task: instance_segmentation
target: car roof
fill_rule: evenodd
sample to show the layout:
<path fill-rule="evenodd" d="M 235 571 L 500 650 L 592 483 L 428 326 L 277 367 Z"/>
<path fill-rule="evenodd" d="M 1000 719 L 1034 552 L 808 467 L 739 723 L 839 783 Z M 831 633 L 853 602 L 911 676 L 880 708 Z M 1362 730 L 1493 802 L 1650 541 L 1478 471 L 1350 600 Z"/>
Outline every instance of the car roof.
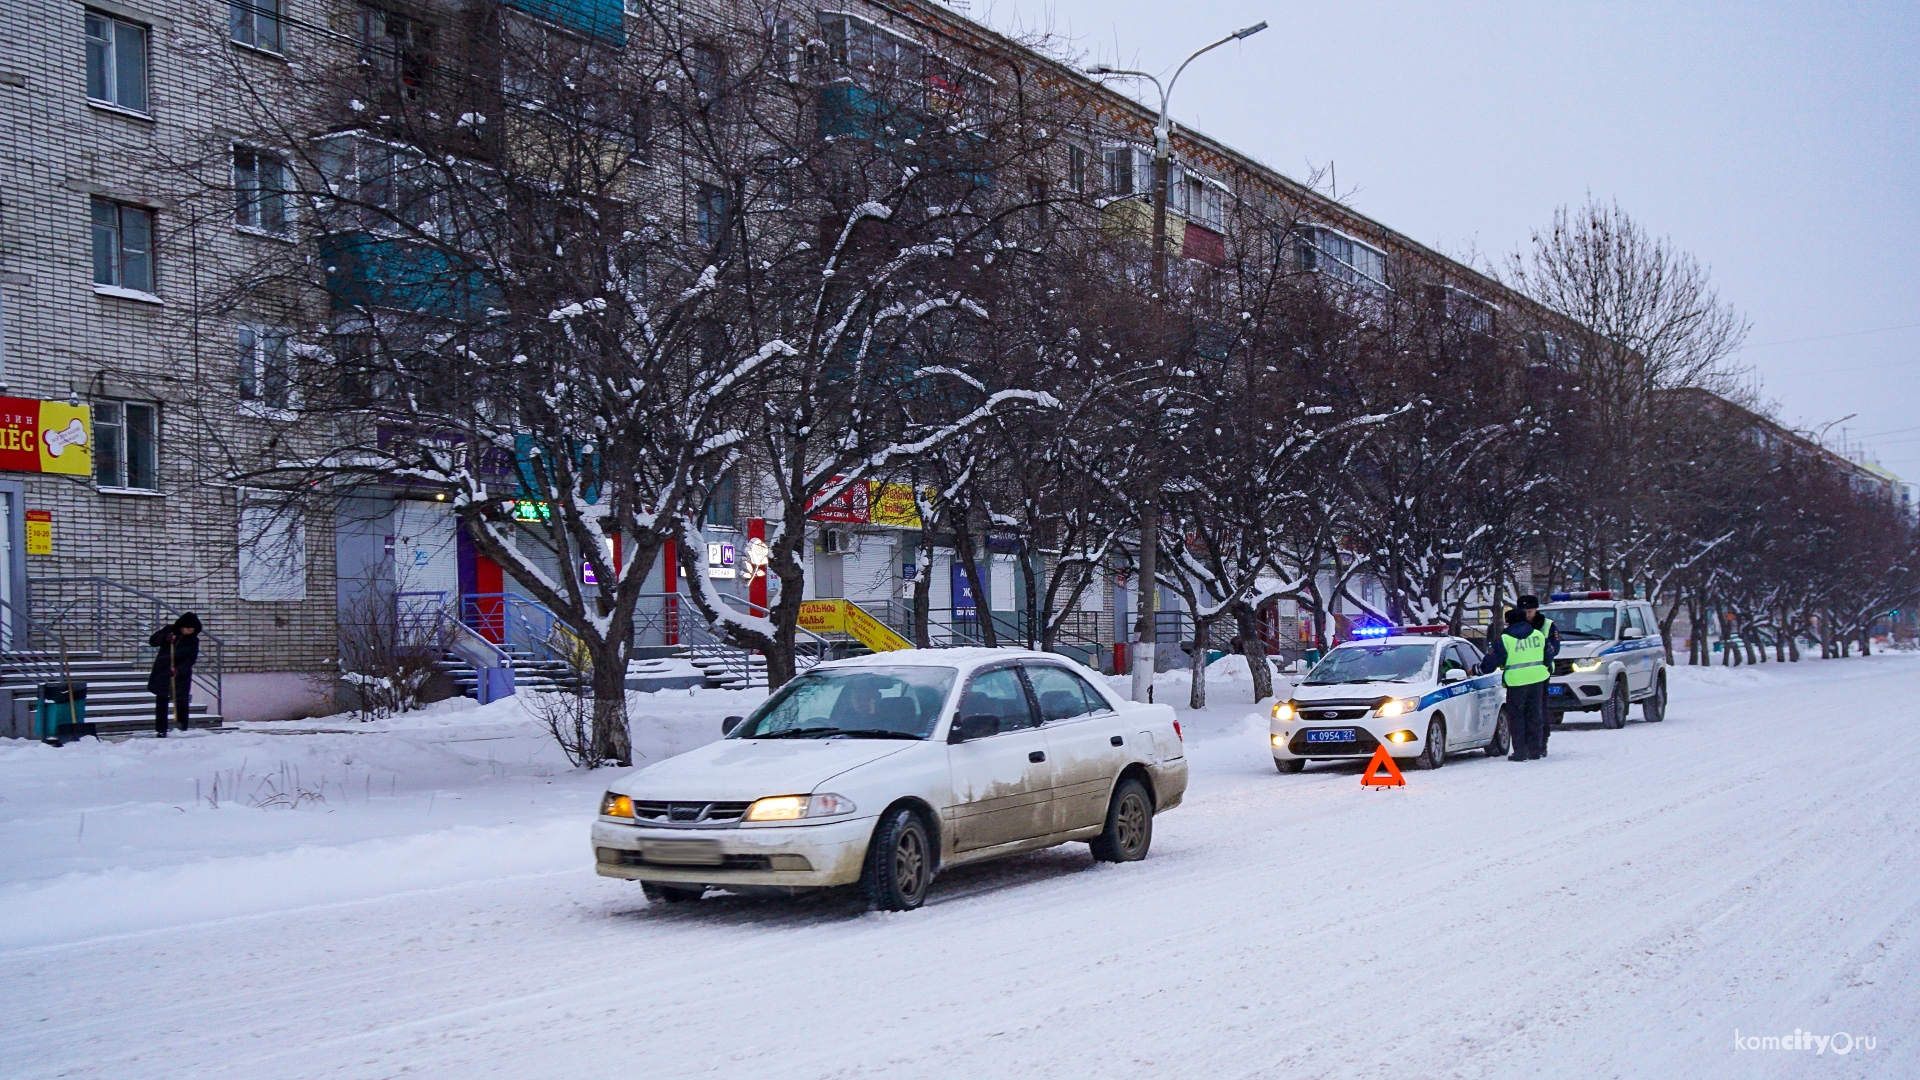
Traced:
<path fill-rule="evenodd" d="M 1351 639 L 1340 644 L 1337 648 L 1358 647 L 1384 645 L 1442 644 L 1462 640 L 1451 636 L 1423 635 L 1394 635 L 1389 637 L 1364 639 Z"/>
<path fill-rule="evenodd" d="M 825 662 L 816 667 L 834 669 L 891 666 L 949 667 L 969 670 L 989 663 L 1028 659 L 1063 662 L 1073 667 L 1081 667 L 1070 658 L 1059 654 L 1016 648 L 961 647 L 896 650 Z"/>

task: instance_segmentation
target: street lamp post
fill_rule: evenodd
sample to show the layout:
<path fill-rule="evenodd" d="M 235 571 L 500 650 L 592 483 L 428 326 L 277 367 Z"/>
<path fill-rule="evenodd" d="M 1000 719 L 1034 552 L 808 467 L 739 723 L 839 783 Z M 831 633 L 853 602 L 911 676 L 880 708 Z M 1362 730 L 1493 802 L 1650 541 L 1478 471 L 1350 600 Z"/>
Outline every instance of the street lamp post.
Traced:
<path fill-rule="evenodd" d="M 1152 73 L 1093 64 L 1087 74 L 1142 78 L 1152 83 L 1160 95 L 1160 106 L 1154 128 L 1151 261 L 1151 278 L 1156 302 L 1167 302 L 1167 208 L 1171 153 L 1170 95 L 1181 74 L 1196 58 L 1228 42 L 1242 40 L 1268 28 L 1265 21 L 1237 31 L 1190 54 L 1164 86 Z M 1143 497 L 1140 521 L 1139 600 L 1131 662 L 1132 675 L 1131 696 L 1137 702 L 1151 701 L 1157 644 L 1157 539 L 1159 531 L 1159 482 L 1156 471 L 1150 472 Z"/>

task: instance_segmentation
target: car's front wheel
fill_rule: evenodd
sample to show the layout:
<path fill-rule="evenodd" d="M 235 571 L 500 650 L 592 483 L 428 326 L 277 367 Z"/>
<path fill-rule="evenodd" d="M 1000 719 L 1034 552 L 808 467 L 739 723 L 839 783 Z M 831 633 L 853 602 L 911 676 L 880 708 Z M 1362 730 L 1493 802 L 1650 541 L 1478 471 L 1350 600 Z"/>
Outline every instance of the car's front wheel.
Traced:
<path fill-rule="evenodd" d="M 1508 710 L 1503 706 L 1500 711 L 1494 735 L 1484 750 L 1488 757 L 1504 757 L 1511 752 L 1511 730 Z"/>
<path fill-rule="evenodd" d="M 1624 727 L 1629 706 L 1625 683 L 1617 680 L 1611 694 L 1600 710 L 1601 726 L 1608 729 L 1616 729 Z"/>
<path fill-rule="evenodd" d="M 1415 760 L 1415 767 L 1424 770 L 1435 770 L 1443 765 L 1446 757 L 1444 721 L 1437 717 L 1429 722 L 1425 744 L 1421 753 Z"/>
<path fill-rule="evenodd" d="M 1666 676 L 1662 673 L 1658 678 L 1654 695 L 1642 702 L 1642 716 L 1644 721 L 1651 723 L 1663 722 L 1668 693 Z"/>
<path fill-rule="evenodd" d="M 1303 771 L 1305 759 L 1285 759 L 1275 758 L 1275 766 L 1280 774 L 1297 774 Z"/>
<path fill-rule="evenodd" d="M 1137 861 L 1145 858 L 1152 842 L 1153 810 L 1151 797 L 1144 785 L 1137 780 L 1129 778 L 1119 783 L 1112 797 L 1103 832 L 1089 843 L 1092 853 L 1097 860 L 1111 862 Z"/>
<path fill-rule="evenodd" d="M 679 886 L 648 882 L 642 882 L 642 893 L 650 903 L 685 903 L 699 900 L 704 895 L 704 886 Z"/>
<path fill-rule="evenodd" d="M 899 911 L 916 909 L 923 903 L 934 873 L 934 854 L 928 830 L 919 814 L 907 807 L 898 807 L 882 817 L 869 848 L 861 882 L 868 905 L 871 909 Z"/>

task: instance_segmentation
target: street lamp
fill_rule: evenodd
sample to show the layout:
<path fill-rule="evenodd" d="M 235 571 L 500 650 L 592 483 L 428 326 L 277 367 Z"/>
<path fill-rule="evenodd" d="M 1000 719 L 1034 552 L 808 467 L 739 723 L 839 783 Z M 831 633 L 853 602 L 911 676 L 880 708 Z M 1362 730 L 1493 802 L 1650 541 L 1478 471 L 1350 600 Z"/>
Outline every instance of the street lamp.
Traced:
<path fill-rule="evenodd" d="M 1267 28 L 1264 21 L 1237 31 L 1192 53 L 1164 85 L 1151 73 L 1096 64 L 1086 68 L 1087 74 L 1142 78 L 1152 83 L 1160 95 L 1160 106 L 1154 129 L 1154 162 L 1151 274 L 1156 300 L 1164 304 L 1167 290 L 1166 217 L 1171 151 L 1170 94 L 1184 70 L 1198 57 L 1228 42 L 1243 40 Z M 1132 657 L 1132 700 L 1150 702 L 1157 644 L 1157 538 L 1159 530 L 1158 478 L 1149 480 L 1140 523 L 1139 606 Z"/>

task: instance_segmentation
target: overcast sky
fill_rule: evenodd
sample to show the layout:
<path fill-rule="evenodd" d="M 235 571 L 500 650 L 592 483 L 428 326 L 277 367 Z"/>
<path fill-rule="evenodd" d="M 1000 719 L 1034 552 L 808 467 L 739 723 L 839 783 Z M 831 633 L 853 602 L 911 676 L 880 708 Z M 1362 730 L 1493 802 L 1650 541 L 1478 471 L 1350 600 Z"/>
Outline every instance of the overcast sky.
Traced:
<path fill-rule="evenodd" d="M 972 15 L 1002 30 L 1049 30 L 1072 41 L 1087 59 L 1165 73 L 1196 48 L 1263 19 L 1271 29 L 1197 60 L 1174 91 L 1173 116 L 1297 178 L 1332 162 L 1343 201 L 1402 233 L 1456 257 L 1480 263 L 1520 247 L 1560 204 L 1614 198 L 1654 234 L 1666 234 L 1709 266 L 1724 297 L 1753 323 L 1744 353 L 1784 422 L 1813 429 L 1855 413 L 1834 426 L 1910 482 L 1920 482 L 1920 145 L 1920 3 L 1416 3 L 1381 0 L 1287 4 L 1257 0 L 973 0 Z"/>

